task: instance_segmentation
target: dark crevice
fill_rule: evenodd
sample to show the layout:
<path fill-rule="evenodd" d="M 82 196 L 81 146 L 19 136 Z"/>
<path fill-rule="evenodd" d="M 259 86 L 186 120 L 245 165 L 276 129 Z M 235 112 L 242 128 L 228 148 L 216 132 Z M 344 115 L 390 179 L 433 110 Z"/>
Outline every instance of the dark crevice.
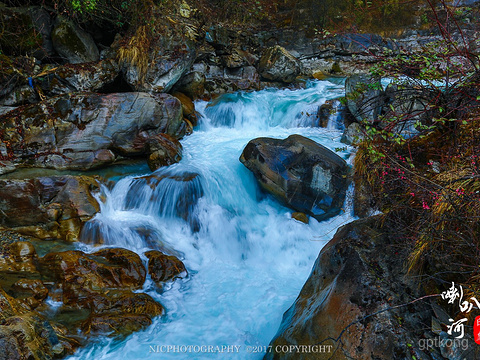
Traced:
<path fill-rule="evenodd" d="M 125 81 L 125 80 L 122 74 L 119 74 L 114 80 L 114 81 L 104 85 L 104 86 L 97 91 L 100 93 L 116 93 L 133 92 L 135 91 L 133 87 Z"/>

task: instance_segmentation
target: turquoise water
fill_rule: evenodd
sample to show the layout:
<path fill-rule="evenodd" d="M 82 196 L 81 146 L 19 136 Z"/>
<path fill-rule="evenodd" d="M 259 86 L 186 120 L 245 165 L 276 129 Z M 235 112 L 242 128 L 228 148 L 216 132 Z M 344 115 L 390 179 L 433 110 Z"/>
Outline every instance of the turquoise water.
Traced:
<path fill-rule="evenodd" d="M 120 341 L 100 337 L 68 359 L 261 359 L 264 352 L 254 352 L 252 346 L 267 346 L 278 329 L 283 313 L 291 306 L 308 276 L 319 251 L 341 225 L 353 220 L 349 202 L 341 215 L 320 223 L 313 219 L 307 225 L 291 219 L 291 211 L 260 192 L 253 175 L 237 160 L 249 140 L 262 136 L 284 138 L 292 134 L 307 136 L 331 149 L 342 148 L 338 155 L 351 162 L 352 149 L 340 143 L 341 132 L 333 126 L 323 129 L 314 126 L 316 109 L 327 100 L 343 95 L 343 85 L 320 80 L 301 90 L 265 90 L 257 92 L 226 95 L 211 103 L 197 102 L 196 107 L 203 116 L 195 132 L 182 140 L 184 156 L 181 162 L 154 174 L 161 180 L 155 189 L 130 175 L 119 180 L 112 190 L 104 189 L 106 197 L 100 212 L 85 230 L 85 238 L 90 240 L 101 237 L 107 246 L 120 246 L 134 250 L 141 255 L 150 248 L 160 248 L 180 257 L 188 269 L 189 277 L 167 284 L 165 291 L 160 294 L 148 280 L 143 289 L 166 307 L 166 315 L 154 320 L 153 325 Z M 179 215 L 185 203 L 189 204 L 189 217 Z M 90 251 L 92 245 L 83 245 L 83 250 Z M 191 178 L 196 178 L 186 185 L 184 178 Z"/>

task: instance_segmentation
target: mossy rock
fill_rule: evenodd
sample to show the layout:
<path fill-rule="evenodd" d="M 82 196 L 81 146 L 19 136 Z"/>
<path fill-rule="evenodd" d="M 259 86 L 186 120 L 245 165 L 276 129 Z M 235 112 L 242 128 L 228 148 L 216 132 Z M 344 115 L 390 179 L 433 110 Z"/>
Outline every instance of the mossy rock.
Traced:
<path fill-rule="evenodd" d="M 71 21 L 60 16 L 58 17 L 52 32 L 52 39 L 54 48 L 68 63 L 79 63 L 90 62 L 99 60 L 99 52 L 91 36 L 76 25 Z"/>

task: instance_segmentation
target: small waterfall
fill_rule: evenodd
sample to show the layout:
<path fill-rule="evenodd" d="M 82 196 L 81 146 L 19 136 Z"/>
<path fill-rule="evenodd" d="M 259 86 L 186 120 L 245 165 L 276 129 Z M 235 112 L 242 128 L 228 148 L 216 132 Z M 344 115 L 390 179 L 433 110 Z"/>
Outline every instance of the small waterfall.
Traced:
<path fill-rule="evenodd" d="M 327 127 L 328 130 L 338 130 L 342 131 L 345 130 L 344 118 L 345 106 L 338 100 L 336 99 L 332 101 L 332 111 L 329 117 Z"/>
<path fill-rule="evenodd" d="M 353 220 L 350 203 L 346 200 L 345 213 L 320 223 L 312 218 L 308 226 L 291 218 L 291 211 L 261 192 L 254 177 L 238 160 L 243 149 L 250 139 L 262 136 L 285 138 L 292 134 L 299 134 L 310 138 L 333 150 L 340 148 L 338 155 L 348 160 L 353 150 L 339 142 L 342 133 L 337 128 L 321 129 L 311 120 L 316 108 L 326 101 L 341 96 L 344 90 L 342 85 L 319 80 L 300 90 L 266 90 L 248 93 L 242 92 L 221 96 L 211 103 L 200 101 L 195 104 L 202 116 L 194 133 L 181 141 L 184 149 L 182 162 L 143 176 L 127 176 L 117 182 L 112 189 L 104 188 L 100 213 L 84 227 L 82 238 L 85 243 L 125 247 L 141 254 L 153 248 L 180 255 L 191 277 L 174 282 L 169 290 L 161 294 L 150 288 L 149 294 L 162 303 L 168 313 L 165 319 L 157 319 L 147 330 L 132 335 L 119 343 L 104 338 L 77 352 L 71 359 L 136 359 L 148 357 L 149 345 L 236 345 L 241 347 L 240 352 L 232 355 L 205 353 L 191 354 L 194 359 L 262 359 L 263 353 L 246 353 L 246 345 L 267 346 L 278 328 L 283 313 L 292 304 L 308 276 L 319 251 L 341 225 Z M 162 359 L 178 359 L 186 356 L 176 353 L 153 354 Z"/>

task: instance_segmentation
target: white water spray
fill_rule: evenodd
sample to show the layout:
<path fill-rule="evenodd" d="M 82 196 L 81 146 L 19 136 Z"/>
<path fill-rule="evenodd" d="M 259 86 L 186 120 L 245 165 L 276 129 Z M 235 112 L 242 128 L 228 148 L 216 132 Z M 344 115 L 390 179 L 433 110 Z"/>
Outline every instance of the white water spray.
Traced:
<path fill-rule="evenodd" d="M 226 95 L 209 104 L 200 101 L 195 106 L 204 115 L 194 133 L 183 140 L 184 156 L 181 162 L 141 178 L 128 176 L 118 182 L 112 190 L 105 190 L 106 201 L 98 214 L 85 229 L 83 236 L 88 241 L 127 248 L 142 254 L 149 249 L 156 248 L 179 255 L 190 273 L 189 278 L 175 281 L 165 292 L 159 293 L 146 283 L 145 289 L 166 308 L 166 316 L 155 320 L 152 326 L 119 342 L 102 337 L 78 352 L 70 359 L 262 359 L 263 353 L 252 353 L 247 346 L 267 346 L 277 330 L 283 314 L 294 301 L 308 276 L 321 248 L 334 234 L 337 228 L 353 219 L 350 208 L 339 216 L 320 223 L 312 218 L 308 226 L 291 218 L 291 211 L 260 191 L 253 176 L 238 160 L 243 149 L 250 139 L 262 136 L 285 138 L 292 134 L 299 134 L 310 138 L 331 149 L 342 148 L 338 154 L 347 160 L 352 151 L 339 142 L 340 130 L 314 127 L 316 110 L 325 101 L 342 95 L 343 87 L 326 81 L 312 83 L 304 90 L 274 90 Z M 204 346 L 238 346 L 238 352 L 224 353 L 210 352 Z M 183 353 L 187 346 L 201 351 Z M 167 346 L 178 346 L 177 351 L 167 351 Z"/>

